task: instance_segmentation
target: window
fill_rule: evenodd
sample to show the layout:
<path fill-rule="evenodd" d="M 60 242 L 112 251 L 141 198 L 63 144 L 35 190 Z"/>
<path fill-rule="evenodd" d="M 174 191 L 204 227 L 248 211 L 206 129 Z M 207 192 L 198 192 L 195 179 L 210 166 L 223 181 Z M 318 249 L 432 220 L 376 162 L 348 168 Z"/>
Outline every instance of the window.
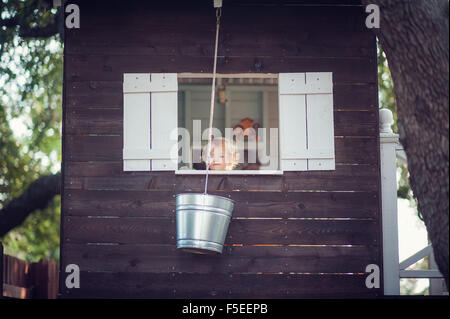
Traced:
<path fill-rule="evenodd" d="M 332 73 L 282 73 L 280 74 L 236 74 L 218 75 L 213 131 L 215 141 L 221 141 L 217 136 L 224 138 L 224 145 L 229 142 L 239 156 L 233 160 L 234 165 L 224 167 L 217 165 L 210 173 L 233 174 L 280 174 L 284 171 L 331 170 L 335 169 L 332 81 Z M 175 171 L 179 174 L 204 174 L 204 166 L 202 160 L 208 139 L 209 113 L 211 93 L 211 78 L 203 74 L 124 74 L 124 146 L 123 155 L 125 171 L 159 171 L 164 170 Z"/>
<path fill-rule="evenodd" d="M 279 171 L 278 148 L 278 75 L 255 76 L 249 75 L 218 75 L 216 89 L 216 96 L 213 126 L 214 140 L 222 139 L 221 143 L 226 144 L 227 150 L 224 155 L 230 155 L 229 165 L 211 165 L 212 170 L 256 171 L 263 170 L 267 173 Z M 183 170 L 204 170 L 206 165 L 204 161 L 208 140 L 208 132 L 211 96 L 211 79 L 201 75 L 184 74 L 178 76 L 179 93 L 178 110 L 178 120 L 179 134 L 184 131 L 182 151 L 189 151 L 181 158 L 178 169 Z M 213 143 L 213 150 L 219 144 Z M 235 156 L 228 154 L 231 149 Z"/>

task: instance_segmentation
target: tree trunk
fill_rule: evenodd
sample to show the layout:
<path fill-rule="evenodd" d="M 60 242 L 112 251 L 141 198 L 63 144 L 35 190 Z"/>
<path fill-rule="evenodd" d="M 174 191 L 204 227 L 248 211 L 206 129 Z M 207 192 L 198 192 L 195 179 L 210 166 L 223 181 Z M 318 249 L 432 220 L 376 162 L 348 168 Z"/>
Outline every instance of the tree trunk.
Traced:
<path fill-rule="evenodd" d="M 418 200 L 418 208 L 424 219 L 434 251 L 435 256 L 439 269 L 444 276 L 448 288 L 449 260 L 449 122 L 449 0 L 363 0 L 364 4 L 377 4 L 380 9 L 380 29 L 374 29 L 386 54 L 393 80 L 396 99 L 400 140 L 408 157 L 408 166 L 410 174 L 410 183 L 415 196 Z"/>
<path fill-rule="evenodd" d="M 18 197 L 10 201 L 0 212 L 0 237 L 4 236 L 9 231 L 15 227 L 23 223 L 23 222 L 29 214 L 38 209 L 42 209 L 48 206 L 49 202 L 55 195 L 60 194 L 61 188 L 61 177 L 59 172 L 58 174 L 41 177 L 35 181 Z"/>

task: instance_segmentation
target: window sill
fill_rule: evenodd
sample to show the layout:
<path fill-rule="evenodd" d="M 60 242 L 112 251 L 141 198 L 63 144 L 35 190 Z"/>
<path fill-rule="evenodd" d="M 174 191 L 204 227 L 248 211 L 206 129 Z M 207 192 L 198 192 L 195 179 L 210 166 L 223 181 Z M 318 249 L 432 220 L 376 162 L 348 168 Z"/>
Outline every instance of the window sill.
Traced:
<path fill-rule="evenodd" d="M 219 170 L 209 170 L 209 175 L 282 175 L 284 171 L 278 170 Z M 175 173 L 177 175 L 204 175 L 206 174 L 206 170 L 176 170 Z"/>

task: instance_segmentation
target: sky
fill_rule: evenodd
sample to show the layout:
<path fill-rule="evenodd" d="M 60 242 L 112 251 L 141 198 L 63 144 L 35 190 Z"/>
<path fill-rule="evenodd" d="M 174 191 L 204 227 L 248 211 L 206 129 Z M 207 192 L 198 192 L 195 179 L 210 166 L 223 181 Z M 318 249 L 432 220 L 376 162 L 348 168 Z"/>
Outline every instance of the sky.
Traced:
<path fill-rule="evenodd" d="M 398 198 L 398 213 L 399 235 L 399 260 L 402 261 L 428 245 L 427 232 L 423 222 L 417 217 L 417 210 L 415 207 L 411 207 L 409 200 Z"/>

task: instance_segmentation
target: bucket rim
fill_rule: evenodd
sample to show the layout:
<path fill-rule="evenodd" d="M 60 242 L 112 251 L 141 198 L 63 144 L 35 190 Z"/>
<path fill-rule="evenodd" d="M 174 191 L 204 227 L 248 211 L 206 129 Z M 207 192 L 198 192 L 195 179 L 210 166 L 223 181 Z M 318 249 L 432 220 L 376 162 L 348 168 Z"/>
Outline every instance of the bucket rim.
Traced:
<path fill-rule="evenodd" d="M 236 201 L 230 198 L 225 197 L 217 195 L 211 194 L 200 193 L 196 193 L 192 192 L 194 193 L 184 193 L 176 194 L 176 198 L 177 197 L 181 195 L 199 195 L 215 197 L 229 201 L 233 203 L 234 205 L 236 202 Z"/>

